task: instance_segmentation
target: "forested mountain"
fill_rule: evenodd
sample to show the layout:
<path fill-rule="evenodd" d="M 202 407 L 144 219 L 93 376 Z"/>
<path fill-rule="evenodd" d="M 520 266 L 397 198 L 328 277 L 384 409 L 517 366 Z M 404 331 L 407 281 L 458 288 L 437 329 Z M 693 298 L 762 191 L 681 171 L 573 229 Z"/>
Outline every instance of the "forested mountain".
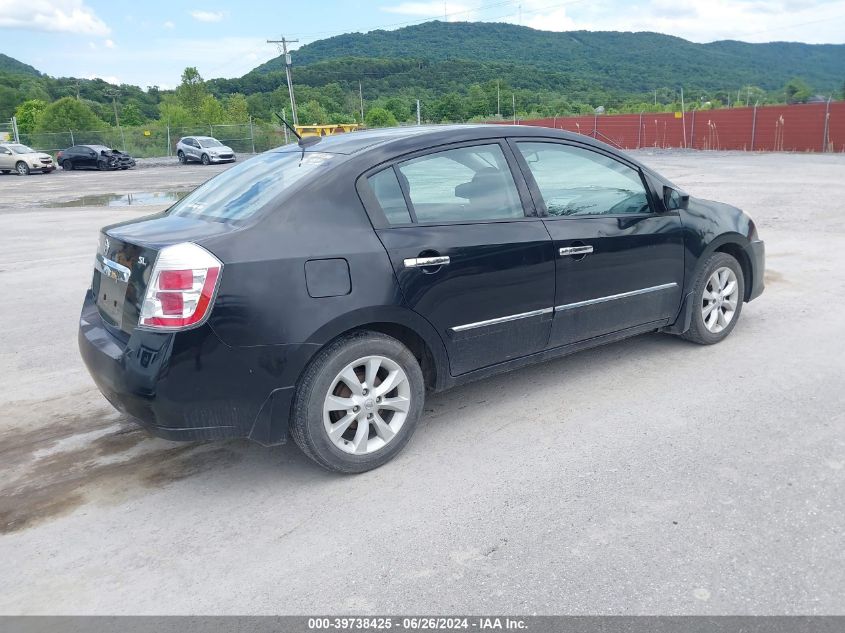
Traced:
<path fill-rule="evenodd" d="M 736 105 L 808 101 L 816 94 L 841 98 L 845 76 L 845 45 L 814 45 L 781 42 L 758 44 L 730 41 L 697 44 L 676 37 L 654 33 L 606 32 L 547 32 L 504 23 L 447 23 L 435 21 L 390 31 L 345 34 L 310 43 L 293 52 L 293 74 L 300 124 L 358 122 L 363 108 L 366 125 L 387 125 L 415 121 L 418 99 L 424 122 L 484 121 L 496 117 L 535 118 L 599 112 L 677 111 L 681 108 L 680 90 L 683 86 L 686 108 L 708 109 Z M 275 122 L 272 112 L 290 108 L 283 61 L 277 57 L 239 78 L 203 79 L 195 66 L 184 69 L 181 86 L 172 91 L 126 85 L 114 86 L 99 79 L 54 78 L 0 53 L 0 123 L 15 114 L 22 132 L 48 132 L 121 126 L 200 127 L 222 123 Z"/>
<path fill-rule="evenodd" d="M 0 53 L 0 72 L 28 75 L 40 76 L 42 74 L 33 67 L 17 60 L 2 53 Z"/>
<path fill-rule="evenodd" d="M 432 21 L 395 30 L 344 34 L 304 45 L 293 53 L 294 64 L 302 66 L 343 58 L 409 59 L 435 63 L 447 60 L 464 60 L 490 64 L 501 64 L 561 73 L 574 81 L 585 81 L 609 90 L 628 92 L 646 92 L 657 87 L 686 85 L 708 90 L 728 89 L 750 84 L 769 90 L 781 88 L 791 77 L 800 76 L 820 91 L 838 90 L 845 78 L 845 45 L 816 45 L 780 42 L 758 44 L 730 41 L 696 44 L 677 37 L 655 33 L 573 31 L 569 32 L 548 32 L 505 23 L 477 23 Z M 254 72 L 263 73 L 284 69 L 280 56 L 256 68 Z"/>

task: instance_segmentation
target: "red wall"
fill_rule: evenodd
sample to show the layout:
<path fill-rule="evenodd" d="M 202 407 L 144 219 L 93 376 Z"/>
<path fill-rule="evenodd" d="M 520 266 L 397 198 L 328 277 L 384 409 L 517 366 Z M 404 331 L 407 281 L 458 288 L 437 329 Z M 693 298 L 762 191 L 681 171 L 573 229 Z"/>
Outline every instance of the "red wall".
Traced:
<path fill-rule="evenodd" d="M 625 149 L 645 147 L 688 147 L 697 149 L 783 151 L 823 151 L 823 144 L 826 110 L 828 114 L 828 151 L 845 152 L 845 102 L 833 102 L 829 104 L 823 103 L 757 107 L 756 116 L 753 108 L 737 108 L 688 112 L 681 118 L 676 118 L 675 113 L 655 113 L 549 118 L 520 122 L 525 125 L 554 127 L 591 136 Z"/>

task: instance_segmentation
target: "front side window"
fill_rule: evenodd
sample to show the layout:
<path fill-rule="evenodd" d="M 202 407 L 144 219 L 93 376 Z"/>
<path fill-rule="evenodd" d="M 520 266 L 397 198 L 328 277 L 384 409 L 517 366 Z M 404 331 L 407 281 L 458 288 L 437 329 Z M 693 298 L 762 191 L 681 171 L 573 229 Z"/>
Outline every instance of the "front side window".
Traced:
<path fill-rule="evenodd" d="M 521 142 L 517 145 L 537 184 L 550 216 L 610 215 L 650 213 L 650 208 L 647 194 L 638 170 L 596 152 L 568 145 L 543 142 Z"/>
<path fill-rule="evenodd" d="M 524 218 L 524 212 L 512 174 L 500 146 L 496 143 L 448 150 L 419 157 L 400 163 L 397 167 L 400 179 L 407 190 L 417 222 L 451 222 L 492 220 Z"/>

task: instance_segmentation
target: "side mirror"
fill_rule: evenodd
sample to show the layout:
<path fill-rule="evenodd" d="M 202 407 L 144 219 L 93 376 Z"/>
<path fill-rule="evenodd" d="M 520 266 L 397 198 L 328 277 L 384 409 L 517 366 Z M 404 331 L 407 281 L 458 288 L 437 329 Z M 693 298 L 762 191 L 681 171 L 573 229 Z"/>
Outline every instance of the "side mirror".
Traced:
<path fill-rule="evenodd" d="M 688 209 L 689 195 L 665 185 L 663 188 L 663 201 L 666 211 L 671 211 L 684 209 Z"/>

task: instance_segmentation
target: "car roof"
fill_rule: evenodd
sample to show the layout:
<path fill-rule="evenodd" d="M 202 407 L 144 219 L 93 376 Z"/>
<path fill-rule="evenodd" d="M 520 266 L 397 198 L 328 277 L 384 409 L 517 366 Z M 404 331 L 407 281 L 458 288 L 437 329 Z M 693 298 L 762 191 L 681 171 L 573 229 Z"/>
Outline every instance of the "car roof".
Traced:
<path fill-rule="evenodd" d="M 589 136 L 548 127 L 494 124 L 465 124 L 463 125 L 441 125 L 409 126 L 358 131 L 321 137 L 319 141 L 306 146 L 305 151 L 350 155 L 360 154 L 368 150 L 400 143 L 405 148 L 412 141 L 422 149 L 448 143 L 481 140 L 506 137 L 542 137 L 573 141 L 592 146 L 619 155 L 621 151 Z M 281 152 L 303 151 L 296 144 L 279 147 L 270 151 Z M 633 159 L 622 154 L 628 161 L 637 162 Z"/>

